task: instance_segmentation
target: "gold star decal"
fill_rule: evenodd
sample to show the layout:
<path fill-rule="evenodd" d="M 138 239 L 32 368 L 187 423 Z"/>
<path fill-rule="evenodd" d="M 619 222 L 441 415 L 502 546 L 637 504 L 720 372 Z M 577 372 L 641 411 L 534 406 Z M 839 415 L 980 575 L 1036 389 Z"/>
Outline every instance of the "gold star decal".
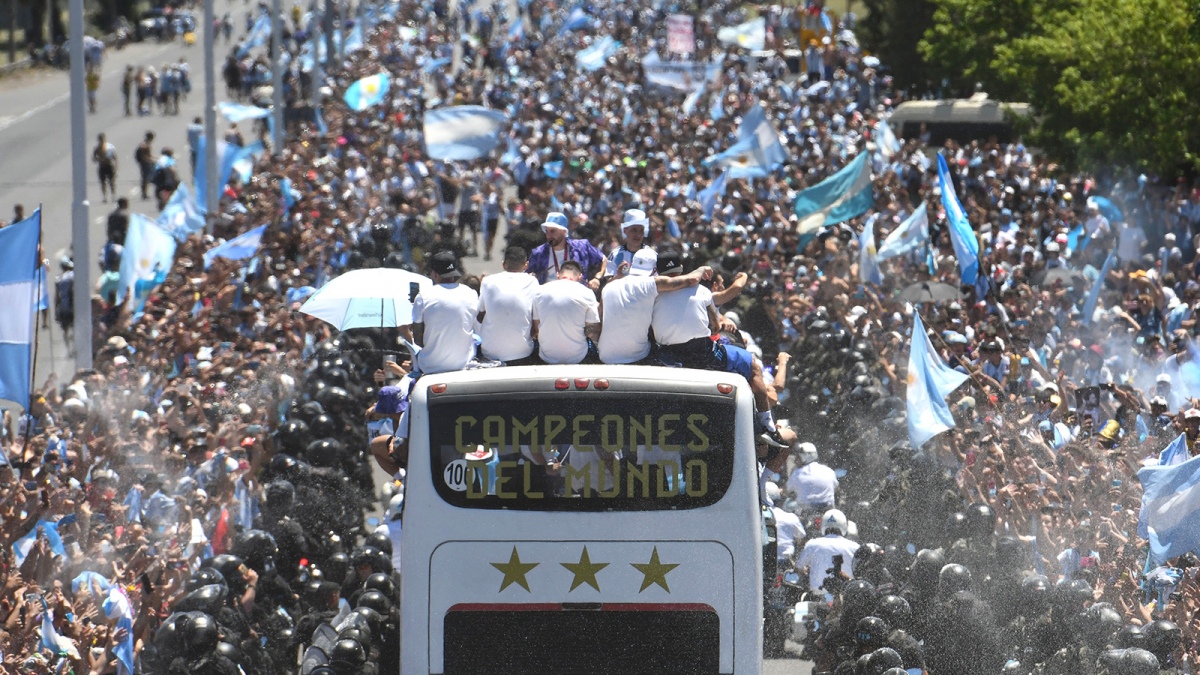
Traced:
<path fill-rule="evenodd" d="M 559 563 L 565 568 L 574 574 L 573 581 L 569 591 L 573 591 L 585 582 L 599 592 L 600 591 L 596 577 L 598 572 L 609 565 L 609 563 L 592 563 L 589 556 L 586 546 L 585 545 L 578 563 Z"/>
<path fill-rule="evenodd" d="M 649 588 L 652 584 L 656 584 L 662 587 L 666 592 L 670 593 L 666 578 L 666 575 L 680 564 L 667 564 L 661 562 L 657 551 L 657 547 L 654 547 L 649 563 L 644 564 L 632 563 L 630 564 L 644 575 L 644 579 L 641 587 L 639 593 Z"/>
<path fill-rule="evenodd" d="M 499 592 L 503 592 L 511 584 L 516 583 L 530 593 L 530 588 L 526 579 L 527 573 L 540 564 L 538 563 L 521 563 L 517 550 L 514 546 L 508 563 L 490 563 L 493 567 L 502 572 L 504 576 Z"/>

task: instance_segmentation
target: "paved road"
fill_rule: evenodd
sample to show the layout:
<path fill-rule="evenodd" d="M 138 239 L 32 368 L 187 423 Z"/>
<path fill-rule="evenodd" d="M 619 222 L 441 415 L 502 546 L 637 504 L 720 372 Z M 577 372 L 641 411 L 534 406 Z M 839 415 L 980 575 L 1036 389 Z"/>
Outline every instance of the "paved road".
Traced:
<path fill-rule="evenodd" d="M 156 152 L 165 145 L 174 148 L 182 161 L 181 179 L 190 180 L 187 157 L 186 127 L 193 118 L 204 114 L 203 46 L 199 43 L 189 47 L 178 41 L 171 43 L 146 42 L 106 52 L 96 114 L 87 115 L 85 139 L 70 138 L 69 77 L 67 71 L 47 70 L 31 71 L 0 79 L 0 219 L 10 220 L 14 203 L 24 204 L 27 215 L 41 203 L 44 223 L 43 248 L 50 260 L 52 277 L 59 273 L 58 258 L 69 250 L 71 242 L 71 154 L 75 143 L 84 145 L 89 155 L 88 192 L 90 202 L 90 252 L 75 257 L 77 264 L 89 264 L 93 283 L 98 275 L 98 253 L 104 242 L 106 216 L 116 205 L 102 203 L 90 153 L 98 133 L 106 133 L 118 152 L 118 193 L 129 197 L 134 211 L 156 216 L 156 203 L 140 199 L 138 171 L 132 154 L 146 131 L 156 132 Z M 193 91 L 180 106 L 180 114 L 169 116 L 124 117 L 120 84 L 126 65 L 160 67 L 183 57 L 191 66 Z M 51 329 L 40 334 L 35 384 L 39 389 L 49 373 L 56 371 L 61 379 L 73 373 L 74 362 L 51 316 Z M 240 2 L 215 0 L 217 16 L 231 10 L 238 26 L 246 10 Z M 218 102 L 224 98 L 224 88 L 218 71 Z M 217 59 L 227 50 L 222 39 L 217 45 Z M 218 130 L 226 129 L 219 119 Z"/>

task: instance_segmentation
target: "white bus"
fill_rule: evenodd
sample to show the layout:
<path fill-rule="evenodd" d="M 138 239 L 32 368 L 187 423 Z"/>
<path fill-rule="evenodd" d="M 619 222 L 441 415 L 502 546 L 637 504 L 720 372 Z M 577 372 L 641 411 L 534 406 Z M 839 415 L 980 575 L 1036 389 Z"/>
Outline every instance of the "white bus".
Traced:
<path fill-rule="evenodd" d="M 761 528 L 753 434 L 753 398 L 745 379 L 729 373 L 642 366 L 533 366 L 466 371 L 421 377 L 411 396 L 409 458 L 403 519 L 401 669 L 403 674 L 650 673 L 757 673 L 761 671 L 762 571 Z"/>

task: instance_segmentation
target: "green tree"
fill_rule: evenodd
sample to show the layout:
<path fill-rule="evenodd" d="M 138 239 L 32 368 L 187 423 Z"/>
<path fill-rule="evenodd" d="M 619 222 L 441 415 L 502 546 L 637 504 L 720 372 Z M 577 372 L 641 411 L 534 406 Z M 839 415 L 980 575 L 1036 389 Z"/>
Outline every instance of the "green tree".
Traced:
<path fill-rule="evenodd" d="M 1014 94 L 1033 104 L 1036 114 L 1030 140 L 1069 163 L 1081 166 L 1118 165 L 1170 174 L 1200 170 L 1200 131 L 1194 121 L 1200 118 L 1200 101 L 1194 96 L 1200 85 L 1200 47 L 1197 0 L 1088 0 L 1056 14 L 1039 35 L 1029 35 L 997 47 L 992 65 L 998 81 L 1004 82 Z"/>

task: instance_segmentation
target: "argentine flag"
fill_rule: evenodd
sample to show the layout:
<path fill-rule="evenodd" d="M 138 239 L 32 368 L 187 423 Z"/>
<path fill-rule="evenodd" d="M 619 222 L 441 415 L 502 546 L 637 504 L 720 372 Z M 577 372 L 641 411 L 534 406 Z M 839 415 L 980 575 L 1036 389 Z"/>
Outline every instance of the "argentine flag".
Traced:
<path fill-rule="evenodd" d="M 586 13 L 582 7 L 575 7 L 568 16 L 560 29 L 559 34 L 561 36 L 569 32 L 583 29 L 589 26 L 592 18 Z"/>
<path fill-rule="evenodd" d="M 907 372 L 906 408 L 909 437 L 912 446 L 918 449 L 935 436 L 955 426 L 955 422 L 945 399 L 968 379 L 968 375 L 948 367 L 933 348 L 919 314 L 914 311 L 914 323 L 910 342 L 911 346 Z"/>
<path fill-rule="evenodd" d="M 798 230 L 803 244 L 809 241 L 821 228 L 840 223 L 863 214 L 874 205 L 873 187 L 867 155 L 864 151 L 842 169 L 817 185 L 803 191 L 797 196 L 794 209 L 799 219 Z"/>
<path fill-rule="evenodd" d="M 139 314 L 151 292 L 164 281 L 172 266 L 176 247 L 176 239 L 143 214 L 131 214 L 119 271 L 118 300 L 122 303 L 132 289 L 133 315 Z"/>
<path fill-rule="evenodd" d="M 778 133 L 767 118 L 760 104 L 756 104 L 743 118 L 738 131 L 738 143 L 721 153 L 704 161 L 706 164 L 724 166 L 729 170 L 731 178 L 748 178 L 763 177 L 786 161 L 787 155 L 780 141 Z"/>
<path fill-rule="evenodd" d="M 877 261 L 874 228 L 878 213 L 870 217 L 864 225 L 863 230 L 859 237 L 860 250 L 859 267 L 859 275 L 860 281 L 878 286 L 883 284 L 883 277 Z"/>
<path fill-rule="evenodd" d="M 252 257 L 258 250 L 267 225 L 265 224 L 246 232 L 209 250 L 204 256 L 204 266 L 207 270 L 211 265 L 213 260 L 218 257 L 233 260 L 242 260 Z"/>
<path fill-rule="evenodd" d="M 718 30 L 717 39 L 727 45 L 740 47 L 749 51 L 761 51 L 765 49 L 766 27 L 765 17 L 761 17 L 732 27 L 725 27 Z"/>
<path fill-rule="evenodd" d="M 579 69 L 591 72 L 603 68 L 609 56 L 616 52 L 620 45 L 610 36 L 604 36 L 588 47 L 576 52 L 576 64 Z"/>
<path fill-rule="evenodd" d="M 1150 542 L 1149 566 L 1161 565 L 1170 559 L 1191 551 L 1200 549 L 1200 457 L 1194 457 L 1179 464 L 1148 466 L 1138 471 L 1138 478 L 1143 487 L 1143 494 L 1141 510 L 1143 517 L 1139 519 L 1138 534 Z"/>
<path fill-rule="evenodd" d="M 192 233 L 204 229 L 206 222 L 204 213 L 197 203 L 186 183 L 180 183 L 159 215 L 156 221 L 157 225 L 180 241 L 184 240 Z"/>
<path fill-rule="evenodd" d="M 900 152 L 902 147 L 886 120 L 880 120 L 876 126 L 876 143 L 879 151 L 885 162 L 890 162 L 893 156 Z"/>
<path fill-rule="evenodd" d="M 1105 285 L 1107 277 L 1111 271 L 1116 259 L 1116 247 L 1114 247 L 1108 255 L 1097 278 L 1089 290 L 1081 311 L 1081 322 L 1085 325 L 1091 324 L 1099 301 L 1099 297 Z"/>
<path fill-rule="evenodd" d="M 231 102 L 220 102 L 218 105 L 218 112 L 232 123 L 237 123 L 245 120 L 263 118 L 271 114 L 271 110 L 253 105 L 249 105 Z"/>
<path fill-rule="evenodd" d="M 363 78 L 351 84 L 347 89 L 344 95 L 344 100 L 349 107 L 358 113 L 379 104 L 385 99 L 390 87 L 390 78 L 386 72 L 381 72 L 374 75 Z"/>
<path fill-rule="evenodd" d="M 956 255 L 960 272 L 960 279 L 963 284 L 974 285 L 978 274 L 979 264 L 979 246 L 978 241 L 969 223 L 957 196 L 944 156 L 938 153 L 938 173 L 942 204 L 945 211 L 951 239 Z"/>
<path fill-rule="evenodd" d="M 711 219 L 717 200 L 717 196 L 725 196 L 728 177 L 728 171 L 723 171 L 718 178 L 698 194 L 699 202 L 705 219 Z"/>
<path fill-rule="evenodd" d="M 39 207 L 28 218 L 0 230 L 0 310 L 5 318 L 0 323 L 0 397 L 27 407 L 30 398 L 31 350 L 35 323 L 34 309 L 38 303 L 39 286 L 37 281 L 40 264 L 38 249 L 41 233 L 41 211 Z"/>
<path fill-rule="evenodd" d="M 446 160 L 472 160 L 484 156 L 500 145 L 500 131 L 510 120 L 503 112 L 478 106 L 459 106 L 426 112 L 424 120 L 424 136 L 427 154 L 431 159 Z"/>
<path fill-rule="evenodd" d="M 268 14 L 262 13 L 253 25 L 246 39 L 238 48 L 238 54 L 239 58 L 244 57 L 248 54 L 250 50 L 264 44 L 271 35 L 272 31 L 272 23 L 271 18 Z"/>
<path fill-rule="evenodd" d="M 879 248 L 877 255 L 877 260 L 884 260 L 909 254 L 915 252 L 918 248 L 928 245 L 930 238 L 927 210 L 927 204 L 924 202 L 902 223 L 887 236 Z"/>

